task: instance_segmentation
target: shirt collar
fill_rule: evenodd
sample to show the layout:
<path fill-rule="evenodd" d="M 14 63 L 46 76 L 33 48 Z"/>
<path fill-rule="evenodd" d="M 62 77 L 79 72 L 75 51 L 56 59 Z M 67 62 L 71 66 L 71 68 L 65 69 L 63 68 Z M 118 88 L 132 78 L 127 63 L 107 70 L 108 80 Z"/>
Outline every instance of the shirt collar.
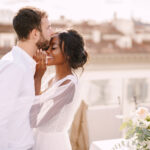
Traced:
<path fill-rule="evenodd" d="M 22 58 L 24 58 L 25 63 L 29 65 L 35 74 L 36 61 L 26 52 L 24 51 L 26 50 L 24 50 L 18 46 L 14 46 L 13 49 L 14 52 L 18 54 L 22 61 Z"/>

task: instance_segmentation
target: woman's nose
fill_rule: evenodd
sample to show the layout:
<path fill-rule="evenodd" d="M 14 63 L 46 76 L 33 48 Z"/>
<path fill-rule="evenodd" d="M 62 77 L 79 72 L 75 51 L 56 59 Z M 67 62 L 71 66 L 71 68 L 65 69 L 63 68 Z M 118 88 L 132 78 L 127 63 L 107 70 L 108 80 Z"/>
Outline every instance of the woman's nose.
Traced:
<path fill-rule="evenodd" d="M 49 55 L 51 54 L 50 48 L 46 51 L 47 55 Z"/>

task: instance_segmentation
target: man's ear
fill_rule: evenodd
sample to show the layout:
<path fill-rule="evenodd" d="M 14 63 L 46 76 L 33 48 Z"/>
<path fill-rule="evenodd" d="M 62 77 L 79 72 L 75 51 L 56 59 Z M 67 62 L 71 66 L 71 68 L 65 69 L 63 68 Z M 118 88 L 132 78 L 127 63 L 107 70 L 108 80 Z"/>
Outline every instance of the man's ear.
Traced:
<path fill-rule="evenodd" d="M 38 41 L 40 36 L 40 31 L 36 29 L 33 29 L 30 34 L 31 38 L 36 41 Z"/>

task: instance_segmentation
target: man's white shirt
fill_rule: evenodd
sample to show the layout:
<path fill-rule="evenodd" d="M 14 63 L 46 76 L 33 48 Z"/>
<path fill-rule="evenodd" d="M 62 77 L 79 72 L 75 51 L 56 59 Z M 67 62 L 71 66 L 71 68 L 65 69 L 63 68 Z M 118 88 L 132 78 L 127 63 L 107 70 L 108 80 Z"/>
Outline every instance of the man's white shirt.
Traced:
<path fill-rule="evenodd" d="M 34 77 L 36 62 L 23 50 L 19 47 L 18 46 L 14 46 L 12 50 L 3 57 L 0 61 L 0 150 L 26 150 L 32 147 L 34 143 L 33 138 L 32 131 L 30 127 L 29 118 L 29 112 L 32 105 L 33 101 L 35 98 Z"/>

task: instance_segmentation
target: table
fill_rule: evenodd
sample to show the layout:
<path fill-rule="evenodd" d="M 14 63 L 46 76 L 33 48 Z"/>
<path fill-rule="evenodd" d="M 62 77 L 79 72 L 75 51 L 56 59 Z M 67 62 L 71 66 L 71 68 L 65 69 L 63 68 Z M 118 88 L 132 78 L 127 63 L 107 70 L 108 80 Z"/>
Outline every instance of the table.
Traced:
<path fill-rule="evenodd" d="M 108 140 L 96 141 L 92 142 L 91 147 L 90 145 L 90 150 L 113 150 L 111 149 L 115 146 L 114 145 L 119 143 L 124 140 L 125 142 L 125 139 L 120 139 L 122 138 L 118 139 L 114 139 Z M 126 147 L 119 149 L 121 150 L 128 150 L 128 148 L 124 148 Z"/>

